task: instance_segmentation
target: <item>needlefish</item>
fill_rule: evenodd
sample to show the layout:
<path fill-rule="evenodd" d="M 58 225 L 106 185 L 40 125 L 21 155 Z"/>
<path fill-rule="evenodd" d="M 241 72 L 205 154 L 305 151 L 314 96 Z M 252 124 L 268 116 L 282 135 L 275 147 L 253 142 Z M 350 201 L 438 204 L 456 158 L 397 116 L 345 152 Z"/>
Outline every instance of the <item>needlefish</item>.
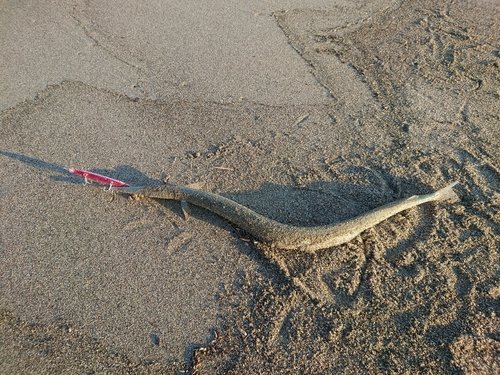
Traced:
<path fill-rule="evenodd" d="M 142 197 L 182 201 L 186 201 L 194 205 L 202 207 L 219 215 L 250 234 L 257 240 L 271 247 L 276 248 L 293 250 L 312 251 L 328 248 L 346 243 L 364 231 L 398 213 L 427 202 L 453 200 L 459 200 L 453 189 L 457 182 L 453 183 L 433 193 L 422 195 L 416 195 L 386 204 L 351 219 L 336 224 L 311 227 L 302 227 L 284 224 L 264 216 L 232 200 L 220 195 L 184 186 L 168 185 L 149 187 L 131 187 L 113 188 L 114 191 L 142 198 Z"/>

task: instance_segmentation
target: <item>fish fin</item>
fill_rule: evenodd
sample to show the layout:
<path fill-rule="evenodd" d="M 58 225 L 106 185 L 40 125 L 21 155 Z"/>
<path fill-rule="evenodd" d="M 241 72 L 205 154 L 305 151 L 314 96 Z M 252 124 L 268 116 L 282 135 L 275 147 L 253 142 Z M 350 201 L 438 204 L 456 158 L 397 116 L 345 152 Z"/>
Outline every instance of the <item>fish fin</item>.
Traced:
<path fill-rule="evenodd" d="M 189 220 L 190 216 L 189 212 L 190 210 L 188 202 L 185 200 L 180 200 L 181 208 L 182 211 L 184 216 L 184 218 L 187 222 Z"/>
<path fill-rule="evenodd" d="M 453 191 L 453 187 L 458 184 L 457 180 L 444 188 L 441 189 L 436 192 L 437 198 L 436 200 L 440 201 L 451 200 L 456 201 L 460 200 L 457 194 Z"/>

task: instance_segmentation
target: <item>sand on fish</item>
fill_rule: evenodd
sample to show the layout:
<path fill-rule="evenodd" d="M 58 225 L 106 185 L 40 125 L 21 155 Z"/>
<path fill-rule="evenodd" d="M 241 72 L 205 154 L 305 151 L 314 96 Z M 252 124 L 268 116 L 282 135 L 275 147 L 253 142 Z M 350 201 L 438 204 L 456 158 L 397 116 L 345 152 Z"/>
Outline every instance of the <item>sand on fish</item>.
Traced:
<path fill-rule="evenodd" d="M 1 97 L 0 132 L 0 373 L 270 373 L 443 373 L 498 373 L 500 365 L 500 220 L 499 33 L 500 7 L 495 1 L 367 1 L 355 3 L 309 1 L 309 5 L 251 2 L 240 8 L 220 2 L 200 7 L 187 3 L 166 9 L 160 2 L 142 6 L 129 2 L 118 11 L 98 2 L 42 3 L 27 7 L 3 0 L 3 17 L 1 33 L 9 52 L 2 85 L 14 94 Z M 280 222 L 303 226 L 324 225 L 351 218 L 385 203 L 411 195 L 428 193 L 456 180 L 460 202 L 429 204 L 399 214 L 343 245 L 310 253 L 266 248 L 218 216 L 191 206 L 187 220 L 178 202 L 133 199 L 105 192 L 102 186 L 82 186 L 82 179 L 66 172 L 62 167 L 84 168 L 134 185 L 191 184 L 226 196 Z"/>

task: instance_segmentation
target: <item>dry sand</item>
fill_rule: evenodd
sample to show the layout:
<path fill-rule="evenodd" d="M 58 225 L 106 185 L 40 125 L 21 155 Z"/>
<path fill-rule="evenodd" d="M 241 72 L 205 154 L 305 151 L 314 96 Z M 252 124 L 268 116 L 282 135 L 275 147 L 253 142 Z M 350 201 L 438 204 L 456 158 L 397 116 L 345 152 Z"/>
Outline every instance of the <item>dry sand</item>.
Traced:
<path fill-rule="evenodd" d="M 500 5 L 495 1 L 281 1 L 201 5 L 197 2 L 139 5 L 132 0 L 117 7 L 90 1 L 69 1 L 63 4 L 4 1 L 0 3 L 2 45 L 0 168 L 0 373 L 179 373 L 213 374 L 270 373 L 373 373 L 492 374 L 500 372 L 500 67 Z M 61 165 L 89 169 L 138 185 L 197 183 L 285 223 L 308 226 L 334 223 L 404 196 L 429 192 L 457 179 L 460 202 L 425 205 L 393 217 L 344 245 L 310 254 L 266 249 L 214 214 L 192 206 L 186 221 L 178 202 L 140 201 L 104 192 L 101 186 L 82 187 L 80 178 L 67 174 Z"/>

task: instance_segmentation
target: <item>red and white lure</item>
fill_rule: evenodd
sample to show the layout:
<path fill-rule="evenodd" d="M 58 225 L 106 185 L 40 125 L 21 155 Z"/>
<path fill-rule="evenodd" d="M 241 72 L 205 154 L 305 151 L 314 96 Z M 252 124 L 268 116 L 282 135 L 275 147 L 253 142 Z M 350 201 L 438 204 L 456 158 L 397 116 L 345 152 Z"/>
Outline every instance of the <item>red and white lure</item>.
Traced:
<path fill-rule="evenodd" d="M 85 180 L 85 184 L 89 184 L 89 181 L 93 181 L 101 184 L 108 185 L 110 189 L 114 187 L 131 187 L 126 183 L 118 180 L 102 175 L 88 171 L 71 168 L 66 169 L 71 173 L 83 177 Z"/>

